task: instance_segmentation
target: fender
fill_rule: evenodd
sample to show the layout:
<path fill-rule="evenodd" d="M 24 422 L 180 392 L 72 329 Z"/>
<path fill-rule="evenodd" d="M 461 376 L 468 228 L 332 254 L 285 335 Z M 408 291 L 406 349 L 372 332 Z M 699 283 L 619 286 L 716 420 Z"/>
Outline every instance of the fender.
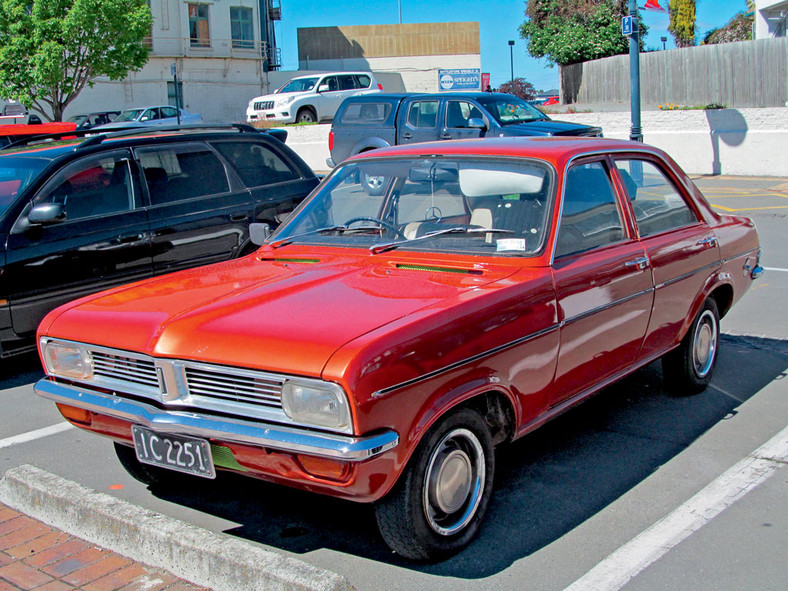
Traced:
<path fill-rule="evenodd" d="M 362 152 L 374 149 L 389 147 L 392 145 L 384 139 L 376 136 L 371 137 L 365 137 L 360 140 L 352 147 L 350 155 L 354 156 Z"/>

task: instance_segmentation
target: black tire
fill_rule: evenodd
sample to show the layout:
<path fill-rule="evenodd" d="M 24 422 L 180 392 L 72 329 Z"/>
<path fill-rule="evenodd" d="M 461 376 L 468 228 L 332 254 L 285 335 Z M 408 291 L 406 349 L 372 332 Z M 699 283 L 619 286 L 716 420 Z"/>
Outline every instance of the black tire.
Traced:
<path fill-rule="evenodd" d="M 664 355 L 662 359 L 663 376 L 666 386 L 671 393 L 677 395 L 687 395 L 699 393 L 706 389 L 712 378 L 719 346 L 719 312 L 714 298 L 707 298 L 679 347 Z"/>
<path fill-rule="evenodd" d="M 429 561 L 440 560 L 458 552 L 470 543 L 477 532 L 487 508 L 492 493 L 494 469 L 494 449 L 489 427 L 482 417 L 473 409 L 460 409 L 439 420 L 424 437 L 393 490 L 376 504 L 375 510 L 378 527 L 387 545 L 401 556 L 414 560 Z"/>
<path fill-rule="evenodd" d="M 313 123 L 317 122 L 316 112 L 310 107 L 302 107 L 298 112 L 296 118 L 296 123 Z"/>
<path fill-rule="evenodd" d="M 183 484 L 184 480 L 189 478 L 188 475 L 173 471 L 144 464 L 137 459 L 134 448 L 115 442 L 114 444 L 115 452 L 119 461 L 122 466 L 133 478 L 146 485 L 159 488 L 168 488 Z"/>

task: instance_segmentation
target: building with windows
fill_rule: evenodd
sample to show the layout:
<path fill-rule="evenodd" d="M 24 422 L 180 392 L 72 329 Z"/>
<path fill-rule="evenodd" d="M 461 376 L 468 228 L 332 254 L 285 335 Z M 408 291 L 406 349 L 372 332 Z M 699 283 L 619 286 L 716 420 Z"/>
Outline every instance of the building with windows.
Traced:
<path fill-rule="evenodd" d="M 247 0 L 213 1 L 149 0 L 154 21 L 149 39 L 151 51 L 149 62 L 139 71 L 131 73 L 122 82 L 98 78 L 94 87 L 85 89 L 66 111 L 66 117 L 83 112 L 163 104 L 176 104 L 175 80 L 177 76 L 182 108 L 202 115 L 205 122 L 243 121 L 246 104 L 251 97 L 267 92 L 272 83 L 269 76 L 279 69 L 281 61 L 274 34 L 274 23 L 281 18 L 280 0 Z"/>
<path fill-rule="evenodd" d="M 788 26 L 788 0 L 756 0 L 755 19 L 755 39 L 761 39 L 779 37 L 786 37 Z"/>

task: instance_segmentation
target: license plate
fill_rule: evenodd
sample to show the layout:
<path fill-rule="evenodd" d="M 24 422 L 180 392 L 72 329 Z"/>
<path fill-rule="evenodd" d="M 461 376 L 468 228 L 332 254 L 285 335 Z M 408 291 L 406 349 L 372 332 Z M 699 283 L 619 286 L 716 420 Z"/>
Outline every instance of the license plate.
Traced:
<path fill-rule="evenodd" d="M 132 429 L 136 454 L 140 462 L 211 479 L 215 478 L 215 471 L 210 449 L 210 445 L 207 440 L 177 435 L 158 433 L 133 424 Z"/>

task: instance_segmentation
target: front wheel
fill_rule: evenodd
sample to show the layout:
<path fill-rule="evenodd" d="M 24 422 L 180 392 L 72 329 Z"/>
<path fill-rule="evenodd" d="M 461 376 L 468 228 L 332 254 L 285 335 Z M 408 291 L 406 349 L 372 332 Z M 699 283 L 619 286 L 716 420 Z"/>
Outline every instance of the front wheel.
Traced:
<path fill-rule="evenodd" d="M 296 123 L 313 123 L 317 121 L 316 113 L 312 109 L 308 107 L 304 107 L 298 111 L 296 119 Z"/>
<path fill-rule="evenodd" d="M 711 381 L 716 360 L 719 343 L 719 317 L 718 308 L 713 298 L 707 298 L 679 347 L 668 353 L 662 359 L 663 374 L 667 387 L 676 394 L 695 394 L 704 390 Z"/>
<path fill-rule="evenodd" d="M 489 427 L 478 413 L 470 409 L 462 409 L 446 416 L 433 426 L 419 445 L 406 470 L 393 490 L 376 505 L 376 520 L 384 540 L 396 552 L 404 557 L 416 560 L 438 560 L 454 554 L 467 546 L 478 530 L 492 493 L 494 468 L 494 450 Z"/>

